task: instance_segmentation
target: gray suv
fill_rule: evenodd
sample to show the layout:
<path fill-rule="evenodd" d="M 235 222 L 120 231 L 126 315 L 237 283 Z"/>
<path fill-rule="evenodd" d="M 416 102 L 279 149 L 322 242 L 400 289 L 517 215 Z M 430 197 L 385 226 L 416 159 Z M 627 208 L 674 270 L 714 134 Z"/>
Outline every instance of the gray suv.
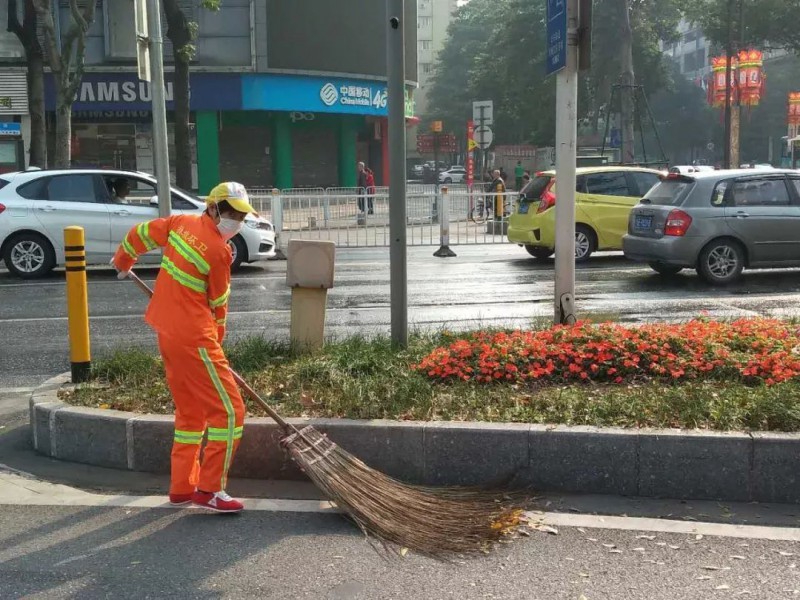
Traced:
<path fill-rule="evenodd" d="M 756 171 L 750 170 L 724 170 L 718 171 L 667 175 L 634 207 L 629 216 L 628 234 L 623 237 L 623 252 L 629 259 L 647 263 L 656 271 L 663 274 L 676 274 L 684 268 L 695 268 L 701 277 L 712 284 L 724 285 L 737 279 L 744 268 L 800 267 L 800 172 L 785 170 Z"/>

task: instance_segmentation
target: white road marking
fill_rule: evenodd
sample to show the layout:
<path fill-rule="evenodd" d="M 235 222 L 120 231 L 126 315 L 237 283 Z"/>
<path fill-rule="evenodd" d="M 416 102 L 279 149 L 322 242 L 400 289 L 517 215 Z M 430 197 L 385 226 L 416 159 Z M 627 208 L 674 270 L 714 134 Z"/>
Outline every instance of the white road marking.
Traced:
<path fill-rule="evenodd" d="M 708 523 L 660 519 L 545 512 L 528 512 L 528 517 L 533 521 L 557 527 L 566 527 L 639 531 L 692 535 L 698 535 L 782 541 L 800 541 L 800 528 Z M 170 506 L 165 495 L 155 496 L 111 495 L 92 493 L 62 485 L 42 481 L 0 465 L 0 505 L 15 506 L 93 507 L 181 510 L 185 508 Z M 245 509 L 250 511 L 336 514 L 342 512 L 329 501 L 243 498 Z"/>
<path fill-rule="evenodd" d="M 35 387 L 18 387 L 14 388 L 0 388 L 0 395 L 9 394 L 21 394 L 30 393 L 34 391 Z"/>

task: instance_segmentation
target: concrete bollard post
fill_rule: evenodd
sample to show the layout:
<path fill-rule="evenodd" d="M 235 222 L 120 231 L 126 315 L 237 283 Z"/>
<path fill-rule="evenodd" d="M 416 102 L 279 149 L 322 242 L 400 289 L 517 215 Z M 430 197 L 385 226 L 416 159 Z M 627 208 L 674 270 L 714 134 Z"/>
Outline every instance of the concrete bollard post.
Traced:
<path fill-rule="evenodd" d="M 296 240 L 289 240 L 288 252 L 287 285 L 292 289 L 291 310 L 290 337 L 293 347 L 303 351 L 311 351 L 321 348 L 324 342 L 327 290 L 333 287 L 335 256 L 335 243 L 331 241 Z"/>
<path fill-rule="evenodd" d="M 449 244 L 450 233 L 449 230 L 449 210 L 450 206 L 448 188 L 443 186 L 441 190 L 439 209 L 440 229 L 440 248 L 434 254 L 435 257 L 457 257 L 456 253 L 450 249 Z"/>
<path fill-rule="evenodd" d="M 271 260 L 287 260 L 283 247 L 283 200 L 279 189 L 275 188 L 272 190 L 271 207 L 272 220 L 275 232 L 275 257 Z"/>
<path fill-rule="evenodd" d="M 66 265 L 66 287 L 70 356 L 72 383 L 84 382 L 88 380 L 91 372 L 91 361 L 88 304 L 88 287 L 86 273 L 86 261 L 84 228 L 77 226 L 72 226 L 64 228 L 65 259 Z"/>

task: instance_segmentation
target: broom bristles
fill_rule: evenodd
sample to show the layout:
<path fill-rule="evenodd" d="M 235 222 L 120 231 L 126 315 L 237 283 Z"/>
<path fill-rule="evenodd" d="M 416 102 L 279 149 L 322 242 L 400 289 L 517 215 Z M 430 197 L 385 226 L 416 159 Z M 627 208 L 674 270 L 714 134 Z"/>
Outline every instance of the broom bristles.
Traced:
<path fill-rule="evenodd" d="M 289 451 L 293 459 L 322 492 L 351 518 L 368 537 L 378 538 L 386 547 L 407 548 L 420 554 L 442 559 L 455 555 L 484 552 L 518 526 L 522 509 L 507 506 L 495 493 L 483 490 L 451 487 L 439 488 L 406 484 L 371 468 L 362 461 L 337 445 L 313 427 L 307 427 L 283 438 L 282 443 Z"/>

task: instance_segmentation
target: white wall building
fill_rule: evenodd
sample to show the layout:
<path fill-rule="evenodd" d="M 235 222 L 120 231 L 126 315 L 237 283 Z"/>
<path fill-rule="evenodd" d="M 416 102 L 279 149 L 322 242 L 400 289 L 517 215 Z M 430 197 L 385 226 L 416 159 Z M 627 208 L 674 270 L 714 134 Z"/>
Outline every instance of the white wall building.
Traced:
<path fill-rule="evenodd" d="M 438 53 L 444 46 L 447 35 L 447 30 L 458 4 L 457 0 L 417 0 L 417 45 L 418 77 L 419 87 L 414 91 L 415 109 L 416 116 L 426 116 L 428 108 L 428 94 L 432 84 L 434 71 Z M 416 156 L 416 135 L 418 131 L 418 127 L 412 127 L 407 138 L 408 155 Z"/>

